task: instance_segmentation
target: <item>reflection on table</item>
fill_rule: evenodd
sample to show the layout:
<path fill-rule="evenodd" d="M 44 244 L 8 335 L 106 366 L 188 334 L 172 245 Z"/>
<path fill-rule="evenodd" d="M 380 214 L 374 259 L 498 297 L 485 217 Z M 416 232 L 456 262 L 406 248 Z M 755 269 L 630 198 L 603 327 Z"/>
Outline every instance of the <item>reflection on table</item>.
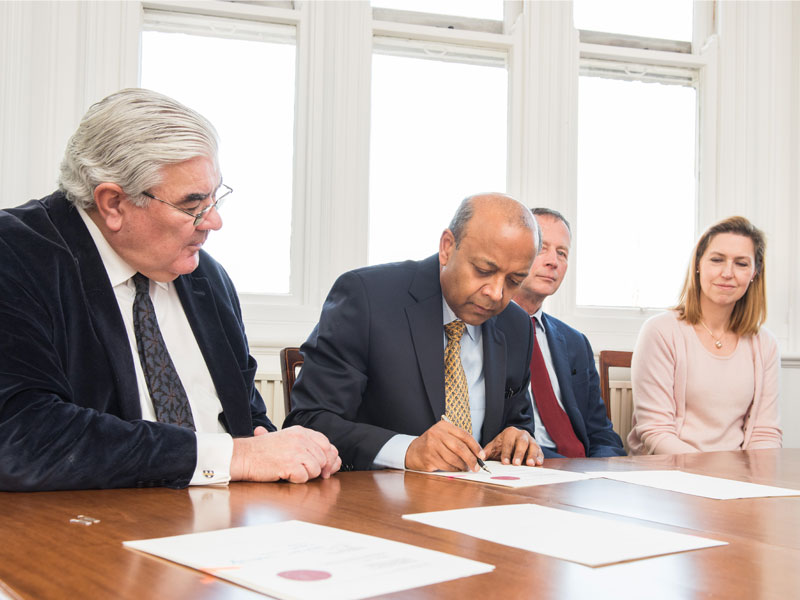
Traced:
<path fill-rule="evenodd" d="M 237 483 L 225 488 L 92 490 L 73 492 L 0 493 L 2 544 L 0 548 L 0 592 L 14 598 L 262 598 L 258 594 L 185 567 L 122 547 L 124 541 L 296 519 L 350 530 L 429 548 L 496 565 L 494 572 L 394 594 L 403 598 L 525 597 L 550 598 L 612 598 L 795 597 L 800 586 L 800 497 L 715 500 L 603 479 L 515 489 L 396 471 L 343 472 L 328 480 L 299 485 Z M 402 519 L 402 514 L 529 502 L 556 508 L 726 541 L 729 545 L 594 568 L 520 550 Z M 800 448 L 673 456 L 547 460 L 546 467 L 578 471 L 602 470 L 675 469 L 750 482 L 800 489 Z M 90 527 L 69 522 L 79 514 L 100 520 Z"/>

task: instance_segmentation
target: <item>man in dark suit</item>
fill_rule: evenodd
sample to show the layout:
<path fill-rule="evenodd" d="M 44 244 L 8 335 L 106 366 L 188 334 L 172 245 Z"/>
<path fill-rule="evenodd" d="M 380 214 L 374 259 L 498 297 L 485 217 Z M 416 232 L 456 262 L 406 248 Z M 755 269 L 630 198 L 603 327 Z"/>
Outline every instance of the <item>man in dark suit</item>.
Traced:
<path fill-rule="evenodd" d="M 254 386 L 255 362 L 249 353 L 236 292 L 224 269 L 201 249 L 210 231 L 220 229 L 219 203 L 231 190 L 222 184 L 217 159 L 217 132 L 201 115 L 166 97 L 146 90 L 122 90 L 91 107 L 69 142 L 61 168 L 58 193 L 0 213 L 0 490 L 24 491 L 164 485 L 174 487 L 242 479 L 303 481 L 335 472 L 341 464 L 336 450 L 320 433 L 299 428 L 277 432 L 266 416 L 264 403 Z"/>
<path fill-rule="evenodd" d="M 485 194 L 465 199 L 440 241 L 439 253 L 427 259 L 363 268 L 343 274 L 334 284 L 324 304 L 319 322 L 301 349 L 305 362 L 292 392 L 293 407 L 285 423 L 298 424 L 323 432 L 341 452 L 344 470 L 389 467 L 422 470 L 478 470 L 476 457 L 530 465 L 541 464 L 541 453 L 532 438 L 532 418 L 528 388 L 532 330 L 525 313 L 509 301 L 527 275 L 537 250 L 536 225 L 528 210 L 513 198 L 500 194 Z M 445 376 L 446 364 L 462 375 L 468 394 L 460 395 L 463 411 L 456 410 L 451 376 Z M 454 359 L 448 332 L 454 325 L 461 333 L 458 360 Z"/>
<path fill-rule="evenodd" d="M 625 455 L 622 443 L 607 417 L 599 386 L 599 380 L 590 343 L 584 335 L 557 319 L 542 312 L 542 305 L 545 299 L 557 291 L 566 273 L 571 242 L 571 232 L 568 222 L 559 212 L 550 209 L 538 208 L 532 210 L 542 230 L 542 248 L 535 260 L 529 276 L 513 298 L 530 316 L 534 323 L 538 345 L 533 354 L 532 371 L 533 375 L 532 394 L 534 404 L 535 436 L 546 457 L 613 456 Z M 542 374 L 536 379 L 537 369 Z"/>

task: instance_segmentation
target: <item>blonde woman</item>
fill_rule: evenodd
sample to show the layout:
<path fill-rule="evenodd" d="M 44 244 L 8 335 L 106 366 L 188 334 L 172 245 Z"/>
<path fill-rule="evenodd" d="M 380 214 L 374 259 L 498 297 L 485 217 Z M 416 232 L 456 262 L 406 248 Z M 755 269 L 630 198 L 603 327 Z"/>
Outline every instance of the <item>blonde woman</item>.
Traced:
<path fill-rule="evenodd" d="M 678 306 L 672 310 L 649 319 L 642 328 L 633 355 L 632 378 L 634 404 L 633 427 L 627 440 L 633 454 L 674 454 L 707 451 L 782 447 L 782 432 L 779 425 L 779 355 L 775 337 L 761 326 L 766 319 L 765 242 L 763 233 L 743 217 L 730 217 L 710 227 L 700 238 L 694 250 Z"/>

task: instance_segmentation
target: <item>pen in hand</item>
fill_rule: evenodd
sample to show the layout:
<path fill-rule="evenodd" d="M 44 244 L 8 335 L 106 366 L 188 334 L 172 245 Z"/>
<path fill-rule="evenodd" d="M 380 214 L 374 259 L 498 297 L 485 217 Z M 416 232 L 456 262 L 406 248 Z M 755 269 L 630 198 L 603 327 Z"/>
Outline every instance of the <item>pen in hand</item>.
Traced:
<path fill-rule="evenodd" d="M 491 474 L 491 472 L 486 466 L 484 462 L 481 458 L 476 456 L 476 458 L 477 462 L 481 469 L 485 471 L 490 474 Z M 444 414 L 441 416 L 441 420 L 450 424 L 453 425 L 452 421 Z"/>

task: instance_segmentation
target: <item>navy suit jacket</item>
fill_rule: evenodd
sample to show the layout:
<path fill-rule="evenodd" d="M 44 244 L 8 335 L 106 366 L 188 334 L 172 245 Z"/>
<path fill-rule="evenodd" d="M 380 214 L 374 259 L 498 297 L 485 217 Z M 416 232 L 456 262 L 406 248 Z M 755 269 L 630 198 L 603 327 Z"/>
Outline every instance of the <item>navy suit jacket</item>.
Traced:
<path fill-rule="evenodd" d="M 188 485 L 196 465 L 196 440 L 193 431 L 173 425 L 143 421 L 131 349 L 113 289 L 95 245 L 78 212 L 60 192 L 0 213 L 0 490 L 16 491 L 164 485 L 177 488 Z M 256 424 L 275 430 L 266 416 L 264 404 L 254 385 L 256 362 L 249 354 L 235 288 L 221 266 L 201 250 L 198 269 L 174 282 L 189 322 L 208 367 L 223 408 L 220 419 L 233 436 L 250 436 Z"/>
<path fill-rule="evenodd" d="M 585 335 L 552 316 L 541 313 L 555 372 L 559 383 L 562 403 L 578 438 L 584 446 L 587 457 L 623 456 L 626 454 L 621 440 L 607 417 L 599 386 L 599 379 L 591 346 Z M 557 453 L 544 447 L 545 458 L 558 457 Z"/>
<path fill-rule="evenodd" d="M 292 409 L 283 426 L 298 424 L 321 431 L 338 448 L 345 470 L 372 468 L 374 458 L 386 442 L 397 433 L 420 435 L 438 421 L 445 411 L 442 290 L 439 281 L 438 254 L 421 261 L 410 261 L 364 268 L 346 273 L 335 282 L 323 306 L 320 321 L 301 348 L 305 362 L 292 392 Z M 509 425 L 532 431 L 532 411 L 528 389 L 533 330 L 527 315 L 513 302 L 501 313 L 482 325 L 486 408 L 480 439 L 484 446 Z"/>

